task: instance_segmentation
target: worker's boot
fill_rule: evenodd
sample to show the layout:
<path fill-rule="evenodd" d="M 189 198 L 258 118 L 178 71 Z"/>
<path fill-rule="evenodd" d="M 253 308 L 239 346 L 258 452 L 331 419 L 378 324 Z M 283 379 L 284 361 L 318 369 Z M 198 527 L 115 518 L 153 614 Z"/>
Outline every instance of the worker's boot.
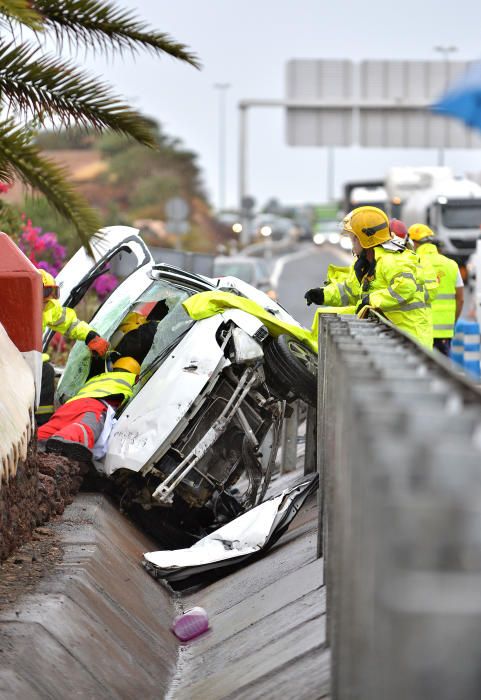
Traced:
<path fill-rule="evenodd" d="M 46 452 L 59 454 L 77 462 L 90 462 L 92 459 L 92 451 L 87 447 L 77 442 L 69 441 L 59 436 L 53 436 L 46 441 Z"/>

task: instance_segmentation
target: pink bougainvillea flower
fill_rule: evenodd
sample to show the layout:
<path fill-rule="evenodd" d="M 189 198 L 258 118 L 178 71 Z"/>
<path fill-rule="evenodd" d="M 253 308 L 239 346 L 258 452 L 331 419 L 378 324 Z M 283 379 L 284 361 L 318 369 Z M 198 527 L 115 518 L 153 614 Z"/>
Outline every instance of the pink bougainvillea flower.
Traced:
<path fill-rule="evenodd" d="M 113 274 L 109 273 L 105 273 L 96 279 L 93 284 L 92 287 L 97 294 L 100 300 L 102 300 L 109 296 L 112 291 L 116 288 L 118 284 L 118 280 Z"/>

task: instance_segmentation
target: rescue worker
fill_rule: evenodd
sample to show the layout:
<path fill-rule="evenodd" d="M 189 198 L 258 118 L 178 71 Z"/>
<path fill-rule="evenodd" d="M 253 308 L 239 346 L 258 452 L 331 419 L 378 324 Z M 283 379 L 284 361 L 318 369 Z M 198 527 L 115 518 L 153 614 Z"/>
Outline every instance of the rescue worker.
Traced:
<path fill-rule="evenodd" d="M 423 224 L 414 224 L 409 229 L 409 235 L 413 242 L 417 254 L 423 265 L 428 264 L 435 270 L 439 281 L 439 287 L 438 292 L 432 304 L 433 326 L 434 347 L 444 354 L 448 355 L 454 332 L 455 324 L 462 312 L 464 300 L 464 283 L 457 263 L 443 255 L 438 250 L 434 232 L 427 226 Z"/>
<path fill-rule="evenodd" d="M 83 462 L 91 460 L 94 446 L 102 431 L 109 404 L 116 410 L 131 398 L 134 385 L 140 372 L 140 364 L 132 357 L 121 357 L 114 363 L 112 371 L 96 375 L 90 378 L 76 395 L 56 410 L 50 420 L 38 429 L 38 444 L 48 452 L 53 452 Z"/>
<path fill-rule="evenodd" d="M 413 250 L 413 245 L 409 239 L 408 230 L 406 224 L 402 221 L 392 217 L 389 221 L 389 228 L 393 237 L 396 237 L 404 241 L 405 247 L 409 249 Z"/>
<path fill-rule="evenodd" d="M 355 291 L 349 299 L 349 303 L 357 303 L 356 312 L 360 312 L 365 307 L 369 306 L 379 310 L 395 325 L 412 336 L 428 348 L 432 348 L 432 325 L 425 297 L 424 275 L 415 255 L 392 237 L 387 216 L 382 210 L 371 206 L 363 206 L 353 210 L 343 219 L 343 231 L 350 236 L 353 246 L 353 252 L 359 256 L 352 267 L 359 284 L 359 292 Z M 315 300 L 323 298 L 323 303 L 336 305 L 334 297 L 328 298 L 325 287 L 323 290 L 309 290 L 306 294 L 306 301 L 320 303 Z"/>
<path fill-rule="evenodd" d="M 110 344 L 103 338 L 87 323 L 79 320 L 74 310 L 67 307 L 63 307 L 59 301 L 59 289 L 53 276 L 45 270 L 40 269 L 43 286 L 43 299 L 42 332 L 48 327 L 56 332 L 60 333 L 66 337 L 85 342 L 91 352 L 103 358 L 108 350 Z M 51 416 L 54 409 L 53 403 L 54 395 L 54 367 L 48 362 L 49 356 L 44 354 L 43 361 L 40 404 L 36 412 L 37 425 L 43 425 Z"/>
<path fill-rule="evenodd" d="M 438 275 L 428 256 L 421 257 L 417 254 L 417 258 L 423 270 L 425 280 L 424 282 L 426 290 L 426 301 L 430 309 L 432 304 L 438 293 L 439 289 L 439 280 Z M 405 243 L 405 247 L 410 250 L 415 250 L 415 246 L 410 239 L 408 230 L 404 222 L 398 219 L 390 219 L 389 224 L 390 230 L 392 235 Z"/>
<path fill-rule="evenodd" d="M 141 365 L 151 347 L 158 328 L 158 320 L 153 320 L 138 312 L 132 310 L 125 318 L 120 325 L 117 332 L 112 336 L 112 346 L 119 355 L 134 357 Z"/>

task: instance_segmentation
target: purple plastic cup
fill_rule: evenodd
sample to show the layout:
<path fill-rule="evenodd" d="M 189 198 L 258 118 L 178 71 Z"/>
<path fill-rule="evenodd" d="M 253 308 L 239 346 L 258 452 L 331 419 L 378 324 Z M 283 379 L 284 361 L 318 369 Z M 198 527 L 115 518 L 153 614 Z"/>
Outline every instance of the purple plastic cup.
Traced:
<path fill-rule="evenodd" d="M 209 627 L 208 615 L 202 607 L 197 606 L 188 610 L 174 619 L 172 626 L 173 633 L 182 641 L 188 641 L 204 633 Z"/>

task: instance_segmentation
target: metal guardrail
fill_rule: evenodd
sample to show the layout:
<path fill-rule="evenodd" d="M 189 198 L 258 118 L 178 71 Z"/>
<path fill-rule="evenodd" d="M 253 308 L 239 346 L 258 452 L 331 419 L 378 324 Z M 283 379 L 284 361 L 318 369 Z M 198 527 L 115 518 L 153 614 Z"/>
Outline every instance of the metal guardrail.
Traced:
<path fill-rule="evenodd" d="M 291 404 L 285 415 L 283 423 L 280 444 L 281 459 L 279 471 L 281 475 L 294 471 L 299 467 L 299 462 L 303 463 L 304 474 L 313 473 L 317 470 L 316 457 L 316 409 L 305 404 L 298 400 Z M 298 443 L 304 443 L 304 453 L 298 451 Z"/>
<path fill-rule="evenodd" d="M 479 651 L 481 647 L 481 392 L 469 380 L 458 375 L 450 362 L 436 353 L 430 353 L 377 315 L 362 321 L 356 317 L 321 315 L 319 343 L 318 467 L 320 475 L 319 510 L 319 553 L 324 556 L 327 603 L 327 638 L 332 650 L 332 698 L 364 700 L 447 700 L 454 697 L 473 700 L 481 698 Z"/>
<path fill-rule="evenodd" d="M 179 267 L 186 271 L 211 277 L 213 274 L 215 254 L 205 253 L 197 253 L 169 248 L 150 246 L 149 248 L 156 263 L 162 262 Z M 132 263 L 127 254 L 118 258 L 114 259 L 111 264 L 111 271 L 119 277 L 124 277 L 132 272 Z"/>
<path fill-rule="evenodd" d="M 283 239 L 276 241 L 269 240 L 269 241 L 250 244 L 241 250 L 241 254 L 256 257 L 271 257 L 289 253 L 299 249 L 299 243 L 296 241 L 289 238 L 288 240 Z"/>

